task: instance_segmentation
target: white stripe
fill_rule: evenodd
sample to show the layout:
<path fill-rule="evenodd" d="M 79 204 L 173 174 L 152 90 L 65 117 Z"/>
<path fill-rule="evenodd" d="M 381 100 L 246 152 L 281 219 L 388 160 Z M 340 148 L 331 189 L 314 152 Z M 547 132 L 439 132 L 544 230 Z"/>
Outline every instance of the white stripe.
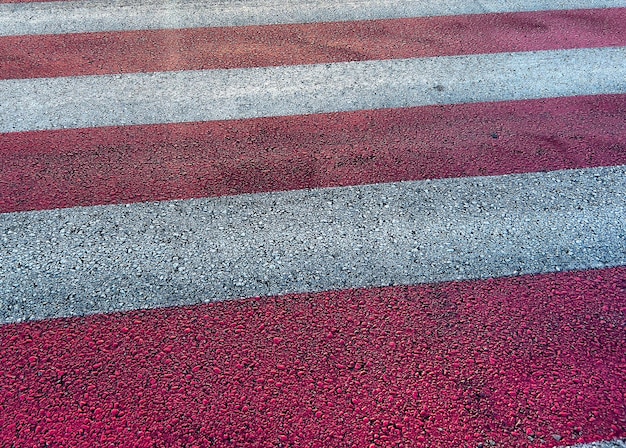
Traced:
<path fill-rule="evenodd" d="M 531 99 L 566 96 L 626 93 L 626 47 L 508 53 L 310 65 L 218 70 L 8 80 L 0 81 L 0 132 L 7 132 L 121 125 L 203 121 L 306 114 L 429 105 Z"/>
<path fill-rule="evenodd" d="M 355 0 L 338 2 L 326 0 L 269 0 L 225 1 L 221 0 L 199 1 L 141 1 L 125 0 L 121 1 L 92 0 L 82 1 L 0 4 L 0 35 L 55 34 L 109 31 L 257 25 L 326 22 L 466 14 L 620 7 L 626 6 L 623 0 L 564 0 L 558 1 L 536 0 Z"/>
<path fill-rule="evenodd" d="M 241 297 L 502 276 L 626 265 L 626 166 L 478 178 L 463 178 L 249 195 L 194 200 L 0 214 L 0 322 L 179 305 Z"/>
<path fill-rule="evenodd" d="M 591 443 L 572 446 L 569 448 L 626 448 L 626 439 L 615 439 L 617 440 L 607 441 L 595 442 Z"/>

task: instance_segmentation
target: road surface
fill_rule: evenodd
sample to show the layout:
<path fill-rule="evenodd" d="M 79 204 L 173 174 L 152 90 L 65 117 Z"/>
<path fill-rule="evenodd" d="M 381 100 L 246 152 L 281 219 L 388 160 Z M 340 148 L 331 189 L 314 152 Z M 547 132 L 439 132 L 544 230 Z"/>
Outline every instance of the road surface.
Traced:
<path fill-rule="evenodd" d="M 626 21 L 626 3 L 614 0 L 517 1 L 354 0 L 338 4 L 324 0 L 230 0 L 157 2 L 153 0 L 16 2 L 0 0 L 0 427 L 0 446 L 223 446 L 626 447 Z"/>

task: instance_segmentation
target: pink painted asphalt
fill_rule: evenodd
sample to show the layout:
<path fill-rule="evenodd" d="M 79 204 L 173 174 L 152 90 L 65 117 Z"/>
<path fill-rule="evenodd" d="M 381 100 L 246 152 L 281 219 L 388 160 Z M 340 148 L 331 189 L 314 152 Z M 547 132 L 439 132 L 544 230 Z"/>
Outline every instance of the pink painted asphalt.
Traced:
<path fill-rule="evenodd" d="M 512 13 L 365 21 L 357 22 L 170 30 L 164 30 L 7 37 L 0 37 L 0 58 L 3 62 L 0 79 L 67 76 L 78 75 L 271 66 L 452 55 L 505 52 L 622 46 L 626 44 L 626 8 Z"/>
<path fill-rule="evenodd" d="M 436 178 L 505 174 L 626 164 L 626 95 L 609 95 L 510 102 L 441 106 L 216 122 L 0 134 L 0 212 L 157 200 L 179 199 L 259 192 Z"/>
<path fill-rule="evenodd" d="M 504 447 L 540 446 L 542 440 L 554 446 L 626 436 L 626 267 L 612 269 L 429 285 L 334 292 L 247 300 L 185 308 L 157 310 L 0 326 L 0 445 L 39 446 L 49 442 L 61 446 L 115 446 L 226 446 L 386 446 L 473 447 L 491 440 Z"/>

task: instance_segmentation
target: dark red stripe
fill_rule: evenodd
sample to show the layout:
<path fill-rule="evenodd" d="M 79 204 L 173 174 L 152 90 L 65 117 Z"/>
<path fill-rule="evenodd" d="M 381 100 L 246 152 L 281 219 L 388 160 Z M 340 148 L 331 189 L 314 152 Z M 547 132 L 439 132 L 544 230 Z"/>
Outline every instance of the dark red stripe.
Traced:
<path fill-rule="evenodd" d="M 6 212 L 128 202 L 193 198 L 235 194 L 437 178 L 505 174 L 626 164 L 626 94 L 527 101 L 427 107 L 217 122 L 15 133 L 0 135 L 0 212 Z"/>
<path fill-rule="evenodd" d="M 0 37 L 0 58 L 3 62 L 0 79 L 140 72 L 269 66 L 484 53 L 618 46 L 626 45 L 626 8 L 607 9 L 475 15 L 334 23 L 170 30 L 165 30 L 8 37 Z"/>
<path fill-rule="evenodd" d="M 0 327 L 0 407 L 0 445 L 17 446 L 159 446 L 354 446 L 490 446 L 490 440 L 503 447 L 550 446 L 626 436 L 626 267 L 605 270 L 430 285 L 336 292 L 250 300 L 186 308 L 144 311 Z"/>

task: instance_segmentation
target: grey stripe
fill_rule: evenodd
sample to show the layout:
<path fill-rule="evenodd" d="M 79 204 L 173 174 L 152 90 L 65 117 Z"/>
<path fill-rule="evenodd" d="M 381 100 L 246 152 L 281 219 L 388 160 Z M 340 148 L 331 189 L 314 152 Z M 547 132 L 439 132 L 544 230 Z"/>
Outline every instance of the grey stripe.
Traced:
<path fill-rule="evenodd" d="M 34 79 L 0 80 L 0 132 L 121 125 L 203 121 L 417 106 L 423 105 L 513 100 L 579 95 L 626 93 L 626 47 L 491 54 L 259 68 Z"/>
<path fill-rule="evenodd" d="M 490 177 L 437 180 L 261 194 L 193 200 L 0 214 L 0 322 L 5 322 L 178 305 L 245 297 L 363 287 L 492 277 L 626 265 L 626 166 Z"/>
<path fill-rule="evenodd" d="M 573 446 L 570 448 L 626 448 L 626 440 L 622 439 L 616 439 L 618 440 L 597 442 Z"/>
<path fill-rule="evenodd" d="M 110 31 L 181 28 L 238 26 L 362 20 L 430 16 L 547 10 L 561 10 L 593 8 L 625 7 L 624 0 L 564 0 L 558 1 L 536 0 L 359 0 L 336 2 L 325 0 L 208 0 L 176 0 L 165 2 L 154 0 L 132 1 L 89 0 L 89 2 L 79 1 L 35 3 L 0 4 L 0 35 L 53 34 Z"/>

